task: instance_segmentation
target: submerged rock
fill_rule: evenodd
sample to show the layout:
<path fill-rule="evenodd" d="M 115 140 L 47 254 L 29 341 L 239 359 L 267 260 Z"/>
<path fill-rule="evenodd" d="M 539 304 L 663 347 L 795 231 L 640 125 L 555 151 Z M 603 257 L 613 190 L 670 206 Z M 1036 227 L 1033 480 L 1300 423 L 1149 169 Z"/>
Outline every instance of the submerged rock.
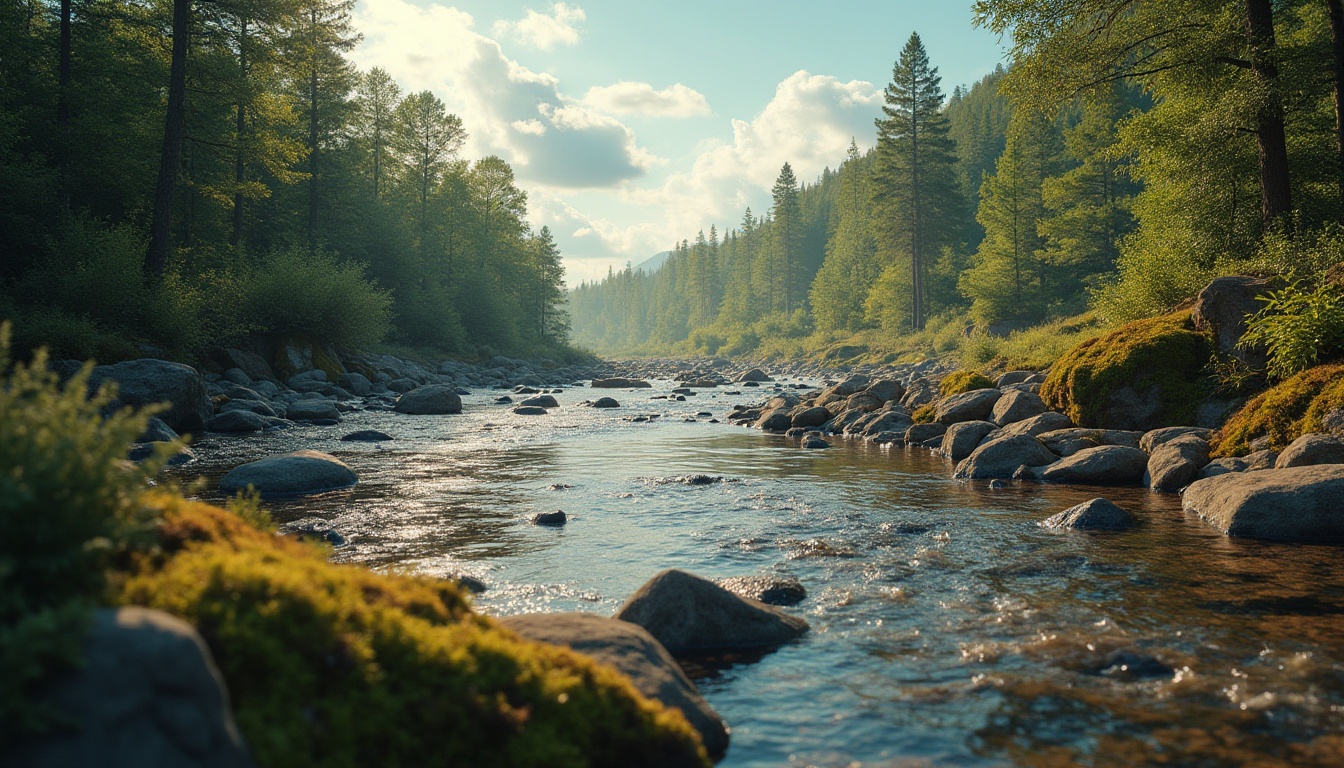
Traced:
<path fill-rule="evenodd" d="M 796 578 L 773 576 L 743 576 L 718 579 L 717 584 L 742 597 L 758 601 L 769 605 L 784 606 L 796 605 L 806 598 L 806 590 Z"/>
<path fill-rule="evenodd" d="M 535 525 L 556 527 L 565 525 L 568 519 L 566 513 L 560 509 L 552 512 L 538 513 L 534 515 L 530 518 L 530 522 Z"/>
<path fill-rule="evenodd" d="M 616 618 L 642 626 L 674 655 L 727 650 L 771 648 L 796 639 L 809 629 L 807 622 L 758 601 L 740 597 L 707 580 L 673 568 L 658 574 L 630 597 L 616 614 Z"/>
<path fill-rule="evenodd" d="M 369 429 L 370 430 L 362 430 L 345 435 L 339 439 L 343 441 L 356 442 L 375 442 L 390 441 L 395 438 L 381 431 Z"/>

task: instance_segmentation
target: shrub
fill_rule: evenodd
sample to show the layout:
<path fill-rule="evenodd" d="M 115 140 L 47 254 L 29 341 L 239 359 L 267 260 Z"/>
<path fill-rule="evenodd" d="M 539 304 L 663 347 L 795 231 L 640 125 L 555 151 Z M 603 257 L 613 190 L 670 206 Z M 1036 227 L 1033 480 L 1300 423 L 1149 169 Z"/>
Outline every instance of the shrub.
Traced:
<path fill-rule="evenodd" d="M 1322 430 L 1322 419 L 1333 410 L 1344 407 L 1344 365 L 1327 365 L 1309 369 L 1289 378 L 1247 402 L 1222 428 L 1214 445 L 1213 456 L 1240 456 L 1252 451 L 1252 442 L 1267 437 L 1265 448 L 1280 450 L 1302 435 Z"/>
<path fill-rule="evenodd" d="M 963 339 L 958 352 L 958 359 L 963 366 L 970 368 L 985 366 L 992 362 L 999 356 L 1002 340 L 982 331 L 976 331 L 970 336 Z"/>
<path fill-rule="evenodd" d="M 365 279 L 360 266 L 341 263 L 329 254 L 322 252 L 310 253 L 302 248 L 272 252 L 257 266 L 245 273 L 241 291 L 245 317 L 256 326 L 275 333 L 316 338 L 334 344 L 355 347 L 367 347 L 381 340 L 390 328 L 391 294 Z"/>
<path fill-rule="evenodd" d="M 679 713 L 642 698 L 624 677 L 566 649 L 524 641 L 472 612 L 462 592 L 452 583 L 408 576 L 376 574 L 361 567 L 330 564 L 318 548 L 259 531 L 220 509 L 165 494 L 154 497 L 163 514 L 159 554 L 143 556 L 120 592 L 123 600 L 166 610 L 194 622 L 208 641 L 228 686 L 240 728 L 261 765 L 291 766 L 331 765 L 625 766 L 638 754 L 640 764 L 707 762 L 697 737 Z"/>
<path fill-rule="evenodd" d="M 89 364 L 61 387 L 46 366 L 46 353 L 39 351 L 28 365 L 10 366 L 8 324 L 0 325 L 0 654 L 5 672 L 0 677 L 0 740 L 46 729 L 61 721 L 57 712 L 33 705 L 35 687 L 49 673 L 77 661 L 90 611 L 104 595 L 104 571 L 110 556 L 148 530 L 151 514 L 140 498 L 147 479 L 162 465 L 166 453 L 138 466 L 122 463 L 128 445 L 143 431 L 149 414 L 124 410 L 102 419 L 101 411 L 114 397 L 114 388 L 103 386 L 91 398 L 88 393 Z"/>
<path fill-rule="evenodd" d="M 943 398 L 979 389 L 990 388 L 994 386 L 994 382 L 979 372 L 966 370 L 962 370 L 946 375 L 939 384 L 939 392 Z"/>
<path fill-rule="evenodd" d="M 999 358 L 1007 370 L 1042 370 L 1049 367 L 1065 354 L 1082 342 L 1102 334 L 1105 330 L 1096 316 L 1089 314 L 1084 314 L 1013 332 L 999 344 Z"/>
<path fill-rule="evenodd" d="M 932 423 L 936 414 L 936 404 L 930 403 L 917 408 L 911 415 L 912 421 L 917 424 Z"/>
<path fill-rule="evenodd" d="M 1262 345 L 1268 350 L 1267 373 L 1274 378 L 1285 378 L 1302 371 L 1322 360 L 1344 353 L 1344 292 L 1337 286 L 1326 283 L 1314 289 L 1306 289 L 1302 282 L 1296 282 L 1282 290 L 1270 292 L 1262 297 L 1264 305 L 1247 323 L 1247 330 L 1240 341 L 1241 345 L 1251 347 Z"/>
<path fill-rule="evenodd" d="M 1143 420 L 1114 399 L 1121 388 L 1132 388 L 1138 395 L 1156 397 L 1159 405 L 1150 418 L 1160 424 L 1186 424 L 1194 421 L 1199 404 L 1212 393 L 1212 383 L 1206 373 L 1211 347 L 1208 337 L 1194 330 L 1187 311 L 1131 322 L 1104 335 L 1090 339 L 1075 347 L 1056 362 L 1041 389 L 1041 396 L 1049 408 L 1065 413 L 1079 426 L 1143 428 Z"/>

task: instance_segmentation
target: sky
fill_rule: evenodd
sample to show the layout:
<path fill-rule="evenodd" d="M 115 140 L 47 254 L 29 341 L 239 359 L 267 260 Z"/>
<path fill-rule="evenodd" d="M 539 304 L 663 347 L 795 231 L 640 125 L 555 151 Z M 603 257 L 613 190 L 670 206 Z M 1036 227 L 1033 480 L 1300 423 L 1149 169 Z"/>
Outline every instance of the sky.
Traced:
<path fill-rule="evenodd" d="M 358 0 L 353 19 L 363 38 L 351 56 L 361 70 L 384 67 L 406 92 L 433 91 L 462 121 L 470 137 L 460 155 L 468 160 L 495 154 L 512 164 L 520 187 L 527 192 L 532 228 L 549 227 L 562 253 L 569 285 L 606 276 L 607 270 L 642 261 L 714 225 L 721 232 L 738 226 L 748 205 L 758 216 L 770 209 L 769 189 L 786 161 L 801 181 L 814 182 L 825 167 L 838 167 L 852 139 L 864 150 L 874 144 L 874 125 L 895 60 L 912 32 L 919 33 L 947 92 L 980 79 L 1003 60 L 1004 45 L 993 33 L 973 27 L 969 0 L 566 0 Z"/>

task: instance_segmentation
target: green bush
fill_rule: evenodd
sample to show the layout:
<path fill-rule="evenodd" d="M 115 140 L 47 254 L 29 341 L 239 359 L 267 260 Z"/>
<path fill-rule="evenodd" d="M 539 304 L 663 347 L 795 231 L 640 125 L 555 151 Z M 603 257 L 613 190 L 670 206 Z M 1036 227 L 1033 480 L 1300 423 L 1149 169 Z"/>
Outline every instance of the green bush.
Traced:
<path fill-rule="evenodd" d="M 367 347 L 381 341 L 390 327 L 391 294 L 365 279 L 359 266 L 342 263 L 325 252 L 311 253 L 303 249 L 289 249 L 272 253 L 243 275 L 241 291 L 243 315 L 255 327 L 279 334 L 310 337 L 348 347 Z"/>
<path fill-rule="evenodd" d="M 1249 347 L 1261 345 L 1267 349 L 1268 357 L 1267 373 L 1274 378 L 1286 378 L 1307 369 L 1323 359 L 1329 359 L 1344 352 L 1344 290 L 1327 282 L 1314 289 L 1307 289 L 1302 282 L 1296 282 L 1281 290 L 1270 292 L 1262 297 L 1263 307 L 1249 320 L 1240 344 Z"/>
<path fill-rule="evenodd" d="M 942 379 L 939 386 L 940 396 L 945 398 L 954 395 L 980 389 L 990 388 L 994 387 L 994 382 L 979 372 L 967 370 L 961 370 L 949 374 Z"/>
<path fill-rule="evenodd" d="M 1211 345 L 1207 336 L 1194 330 L 1187 311 L 1128 323 L 1106 334 L 1083 342 L 1055 362 L 1039 394 L 1050 409 L 1065 413 L 1080 427 L 1114 427 L 1124 420 L 1126 414 L 1114 412 L 1113 395 L 1123 386 L 1142 394 L 1152 390 L 1160 403 L 1155 417 L 1161 424 L 1188 424 L 1194 421 L 1199 406 L 1212 392 L 1212 383 L 1206 370 L 1211 354 Z"/>
<path fill-rule="evenodd" d="M 112 555 L 148 531 L 152 515 L 140 498 L 147 479 L 162 465 L 166 453 L 137 466 L 123 462 L 127 446 L 142 432 L 149 414 L 124 410 L 102 419 L 101 411 L 113 398 L 116 390 L 106 385 L 90 398 L 88 390 L 89 365 L 62 386 L 46 367 L 46 354 L 40 350 L 27 365 L 10 366 L 9 326 L 0 324 L 0 658 L 4 659 L 4 674 L 0 674 L 0 740 L 46 729 L 61 721 L 58 713 L 34 705 L 34 688 L 48 673 L 77 661 L 89 612 L 105 595 L 105 570 Z"/>

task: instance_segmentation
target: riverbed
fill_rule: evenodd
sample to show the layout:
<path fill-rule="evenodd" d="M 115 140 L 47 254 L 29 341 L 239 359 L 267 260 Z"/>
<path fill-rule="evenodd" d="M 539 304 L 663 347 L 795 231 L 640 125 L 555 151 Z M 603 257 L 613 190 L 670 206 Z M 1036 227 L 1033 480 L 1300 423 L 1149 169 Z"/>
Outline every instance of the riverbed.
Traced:
<path fill-rule="evenodd" d="M 954 481 L 947 461 L 922 448 L 891 448 L 834 436 L 828 450 L 801 450 L 796 440 L 720 423 L 735 404 L 759 402 L 769 389 L 702 390 L 682 403 L 663 399 L 675 385 L 657 381 L 653 390 L 566 389 L 548 416 L 515 416 L 493 391 L 465 396 L 463 415 L 413 417 L 373 410 L 350 413 L 338 427 L 304 426 L 252 437 L 209 436 L 197 444 L 202 460 L 185 470 L 208 477 L 207 498 L 221 473 L 244 461 L 306 447 L 333 453 L 355 469 L 362 481 L 350 491 L 268 504 L 280 524 L 313 516 L 328 522 L 350 542 L 334 559 L 439 576 L 467 574 L 490 585 L 474 602 L 487 615 L 576 610 L 612 615 L 628 595 L 660 570 L 675 566 L 709 578 L 765 574 L 797 577 L 809 596 L 791 610 L 813 626 L 805 638 L 762 657 L 705 660 L 693 667 L 701 692 L 732 728 L 732 746 L 720 766 L 1105 765 L 1344 765 L 1344 549 L 1230 540 L 1182 513 L 1178 497 L 1139 490 Z M 1049 515 L 1100 494 L 1138 514 L 1143 525 L 1123 533 L 1053 532 L 1036 525 Z M 359 429 L 380 429 L 396 440 L 377 444 L 340 442 L 340 436 Z M 531 525 L 530 515 L 560 509 L 570 516 L 562 529 Z M 623 407 L 604 411 L 577 405 L 598 395 L 614 395 Z M 693 486 L 680 480 L 700 473 L 717 481 Z"/>

